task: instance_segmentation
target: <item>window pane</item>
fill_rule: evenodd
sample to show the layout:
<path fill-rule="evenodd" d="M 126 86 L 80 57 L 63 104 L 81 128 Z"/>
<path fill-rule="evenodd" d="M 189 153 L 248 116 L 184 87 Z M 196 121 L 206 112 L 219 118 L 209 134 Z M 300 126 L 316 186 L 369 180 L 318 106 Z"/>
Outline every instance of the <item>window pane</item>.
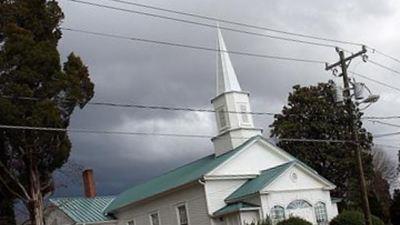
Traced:
<path fill-rule="evenodd" d="M 328 224 L 328 220 L 326 207 L 325 203 L 321 202 L 318 202 L 315 206 L 315 211 L 317 223 L 319 225 L 326 225 Z"/>
<path fill-rule="evenodd" d="M 279 206 L 274 206 L 271 210 L 271 219 L 273 222 L 275 224 L 285 219 L 285 212 L 283 207 Z"/>
<path fill-rule="evenodd" d="M 180 225 L 188 225 L 188 219 L 186 207 L 187 206 L 183 205 L 178 207 L 178 213 Z"/>
<path fill-rule="evenodd" d="M 245 113 L 241 113 L 242 122 L 245 123 L 249 123 L 249 119 L 248 114 Z M 245 104 L 241 104 L 240 107 L 240 112 L 248 112 L 247 107 L 247 105 Z"/>
<path fill-rule="evenodd" d="M 227 125 L 226 117 L 226 113 L 224 109 L 224 108 L 218 110 L 218 115 L 221 128 L 225 128 Z"/>
<path fill-rule="evenodd" d="M 152 225 L 160 225 L 159 221 L 159 217 L 158 213 L 153 213 L 155 214 L 151 214 L 151 219 Z"/>
<path fill-rule="evenodd" d="M 296 200 L 292 202 L 287 206 L 287 209 L 291 209 L 306 208 L 312 207 L 312 205 L 306 201 L 304 200 Z"/>

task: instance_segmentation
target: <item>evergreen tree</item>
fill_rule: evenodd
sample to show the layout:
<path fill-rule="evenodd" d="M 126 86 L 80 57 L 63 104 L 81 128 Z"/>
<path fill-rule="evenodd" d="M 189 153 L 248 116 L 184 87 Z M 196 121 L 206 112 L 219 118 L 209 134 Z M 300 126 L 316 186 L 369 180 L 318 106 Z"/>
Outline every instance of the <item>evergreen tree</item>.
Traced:
<path fill-rule="evenodd" d="M 62 67 L 57 45 L 62 33 L 58 27 L 64 15 L 55 0 L 0 0 L 0 124 L 21 126 L 66 128 L 69 124 L 70 117 L 76 106 L 84 107 L 87 102 L 92 98 L 94 86 L 90 80 L 87 68 L 82 62 L 80 58 L 71 53 Z M 67 133 L 63 132 L 24 130 L 0 129 L 0 151 L 3 155 L 3 160 L 0 160 L 0 181 L 2 190 L 6 195 L 20 199 L 25 205 L 30 215 L 31 225 L 44 225 L 43 210 L 43 200 L 45 196 L 53 191 L 52 172 L 62 166 L 68 159 L 71 146 Z M 20 99 L 27 97 L 32 99 Z"/>
<path fill-rule="evenodd" d="M 293 87 L 293 93 L 289 94 L 287 106 L 284 106 L 281 114 L 275 115 L 275 120 L 272 125 L 271 137 L 280 138 L 312 139 L 333 140 L 349 140 L 351 136 L 349 131 L 351 120 L 346 106 L 335 103 L 334 94 L 331 81 L 328 83 L 321 83 L 316 86 L 302 87 L 298 85 Z M 333 191 L 333 195 L 344 198 L 345 203 L 359 203 L 359 191 L 357 167 L 354 151 L 355 145 L 348 142 L 343 143 L 323 142 L 290 142 L 280 141 L 276 144 L 313 168 L 322 175 L 337 185 L 337 188 Z M 371 182 L 373 175 L 372 158 L 370 153 L 372 142 L 372 135 L 363 128 L 360 119 L 361 113 L 357 112 L 355 116 L 357 120 L 356 125 L 358 129 L 360 142 L 363 152 L 363 160 L 365 173 L 367 177 L 367 181 Z"/>
<path fill-rule="evenodd" d="M 398 189 L 394 191 L 393 200 L 390 210 L 391 212 L 391 221 L 393 225 L 395 225 L 400 224 L 400 190 Z"/>

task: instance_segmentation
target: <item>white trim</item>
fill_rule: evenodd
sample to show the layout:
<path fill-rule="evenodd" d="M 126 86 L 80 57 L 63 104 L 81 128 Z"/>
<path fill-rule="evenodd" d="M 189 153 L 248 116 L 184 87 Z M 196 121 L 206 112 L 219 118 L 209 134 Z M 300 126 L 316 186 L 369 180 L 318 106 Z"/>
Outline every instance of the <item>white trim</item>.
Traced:
<path fill-rule="evenodd" d="M 269 184 L 267 186 L 263 187 L 263 189 L 267 189 L 274 184 L 282 177 L 285 175 L 290 173 L 292 168 L 295 167 L 299 169 L 308 175 L 312 177 L 322 184 L 323 185 L 325 185 L 325 187 L 319 188 L 310 188 L 296 189 L 299 190 L 309 190 L 314 189 L 331 190 L 335 188 L 337 186 L 332 186 L 332 183 L 328 183 L 327 180 L 320 175 L 315 173 L 311 171 L 300 163 L 295 162 L 295 163 L 290 166 L 290 167 L 286 169 L 286 171 L 281 174 L 277 177 Z M 280 190 L 279 192 L 282 191 L 286 191 L 284 190 Z M 267 192 L 268 190 L 264 191 L 262 192 Z"/>
<path fill-rule="evenodd" d="M 226 105 L 223 104 L 217 107 L 216 108 L 216 114 L 218 126 L 219 127 L 218 132 L 221 133 L 230 128 L 230 122 L 228 110 Z M 225 121 L 225 126 L 222 126 L 221 121 L 220 114 L 221 114 L 220 110 L 221 111 L 225 112 L 223 114 Z"/>
<path fill-rule="evenodd" d="M 160 215 L 159 210 L 154 210 L 156 211 L 152 211 L 148 213 L 149 217 L 149 220 L 151 225 L 155 225 L 153 222 L 152 218 L 151 216 L 155 214 L 157 214 L 158 222 L 159 224 L 157 225 L 161 225 L 162 224 Z"/>
<path fill-rule="evenodd" d="M 241 150 L 237 152 L 222 163 L 220 164 L 215 168 L 210 171 L 204 175 L 204 177 L 208 176 L 216 171 L 227 164 L 228 163 L 235 158 L 242 152 L 246 150 L 250 146 L 257 141 L 261 139 L 259 138 L 255 138 L 254 140 L 248 143 L 240 149 Z"/>
<path fill-rule="evenodd" d="M 135 219 L 134 218 L 130 218 L 132 219 L 128 219 L 126 222 L 126 225 L 131 225 L 128 223 L 133 222 L 133 225 L 137 225 Z"/>
<path fill-rule="evenodd" d="M 245 175 L 214 175 L 204 176 L 204 180 L 238 180 L 248 179 L 252 179 L 256 178 L 259 174 L 247 174 Z"/>
<path fill-rule="evenodd" d="M 186 201 L 185 201 L 178 203 L 174 204 L 174 206 L 176 214 L 177 221 L 177 225 L 183 225 L 181 224 L 180 223 L 180 218 L 179 209 L 177 209 L 181 206 L 185 206 L 186 215 L 187 219 L 187 224 L 190 225 L 191 225 L 189 213 L 189 210 L 188 205 Z"/>

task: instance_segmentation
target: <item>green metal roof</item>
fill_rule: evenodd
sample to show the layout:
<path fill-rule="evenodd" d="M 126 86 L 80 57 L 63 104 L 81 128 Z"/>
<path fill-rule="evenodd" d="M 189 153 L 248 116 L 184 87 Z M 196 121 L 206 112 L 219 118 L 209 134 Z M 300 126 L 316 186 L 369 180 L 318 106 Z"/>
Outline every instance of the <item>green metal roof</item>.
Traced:
<path fill-rule="evenodd" d="M 133 187 L 119 194 L 111 204 L 105 209 L 105 213 L 110 213 L 120 208 L 133 203 L 164 192 L 198 180 L 204 175 L 215 168 L 219 165 L 224 162 L 253 140 L 263 138 L 260 136 L 254 136 L 238 147 L 233 150 L 219 156 L 215 156 L 215 154 L 210 155 L 173 170 L 139 185 Z"/>
<path fill-rule="evenodd" d="M 220 216 L 225 215 L 231 213 L 237 212 L 243 209 L 248 209 L 255 208 L 259 207 L 259 206 L 247 203 L 239 202 L 233 204 L 229 204 L 222 208 L 216 211 L 213 215 L 216 216 Z"/>
<path fill-rule="evenodd" d="M 99 196 L 94 198 L 78 197 L 52 198 L 50 201 L 71 218 L 75 222 L 80 224 L 111 221 L 113 218 L 109 216 L 105 216 L 103 213 L 104 209 L 113 201 L 115 197 L 111 196 Z"/>
<path fill-rule="evenodd" d="M 273 181 L 280 175 L 294 164 L 297 162 L 295 161 L 291 161 L 263 171 L 257 177 L 246 182 L 234 192 L 224 200 L 228 201 L 226 202 L 232 202 L 236 200 L 240 199 L 246 196 L 256 193 L 262 189 Z"/>

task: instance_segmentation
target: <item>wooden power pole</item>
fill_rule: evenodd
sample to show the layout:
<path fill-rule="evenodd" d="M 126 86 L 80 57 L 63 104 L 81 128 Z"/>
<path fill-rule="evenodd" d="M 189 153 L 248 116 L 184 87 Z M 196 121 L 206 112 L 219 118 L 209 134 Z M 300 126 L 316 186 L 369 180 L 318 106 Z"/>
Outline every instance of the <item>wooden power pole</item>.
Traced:
<path fill-rule="evenodd" d="M 359 179 L 361 191 L 363 212 L 364 212 L 365 224 L 368 225 L 372 225 L 371 215 L 368 198 L 368 193 L 364 173 L 362 161 L 361 148 L 359 141 L 358 130 L 356 124 L 356 119 L 355 115 L 354 106 L 351 95 L 350 86 L 350 82 L 347 71 L 350 61 L 354 58 L 364 55 L 367 51 L 364 45 L 362 50 L 346 58 L 343 50 L 338 48 L 336 49 L 339 55 L 340 60 L 335 63 L 330 65 L 326 64 L 326 70 L 330 70 L 337 66 L 341 66 L 341 75 L 343 78 L 344 87 L 344 91 L 343 95 L 345 99 L 346 104 L 348 108 L 348 112 L 351 119 L 350 128 L 351 135 L 352 145 L 355 145 L 356 156 L 357 160 L 357 166 L 359 174 Z"/>

